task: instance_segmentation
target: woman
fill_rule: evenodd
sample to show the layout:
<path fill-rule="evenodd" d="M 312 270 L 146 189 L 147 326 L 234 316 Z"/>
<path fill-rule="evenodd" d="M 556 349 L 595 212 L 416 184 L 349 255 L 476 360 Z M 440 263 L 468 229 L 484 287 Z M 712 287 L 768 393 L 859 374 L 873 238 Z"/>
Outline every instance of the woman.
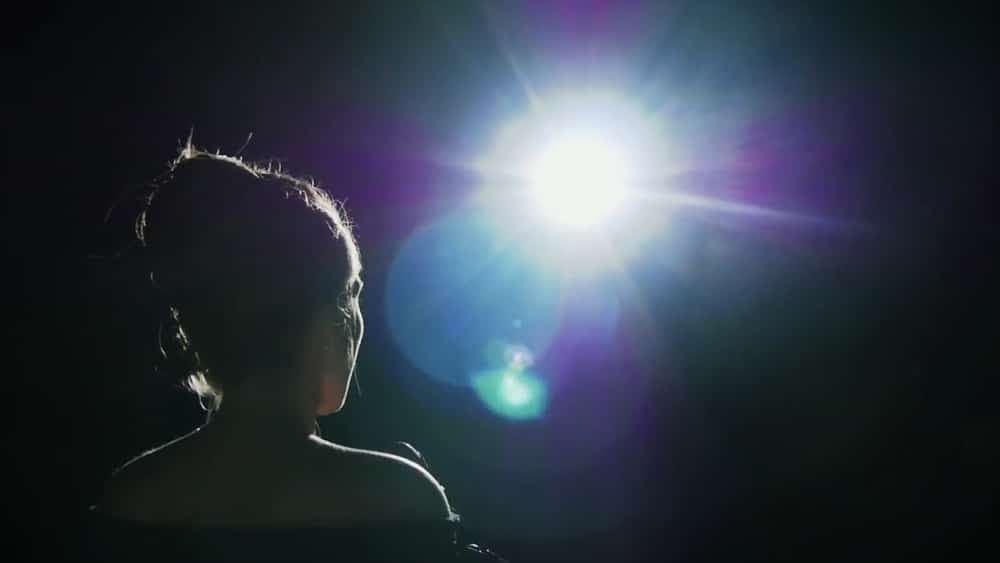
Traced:
<path fill-rule="evenodd" d="M 316 435 L 316 417 L 339 411 L 344 405 L 364 329 L 358 298 L 362 287 L 360 254 L 342 209 L 312 183 L 232 158 L 200 151 L 189 144 L 151 194 L 137 224 L 137 232 L 151 259 L 151 278 L 171 306 L 172 327 L 164 347 L 191 358 L 187 383 L 210 412 L 208 423 L 188 434 L 135 458 L 114 474 L 96 510 L 111 521 L 126 525 L 207 530 L 372 529 L 428 524 L 432 526 L 457 520 L 439 483 L 424 468 L 399 456 L 336 445 Z"/>

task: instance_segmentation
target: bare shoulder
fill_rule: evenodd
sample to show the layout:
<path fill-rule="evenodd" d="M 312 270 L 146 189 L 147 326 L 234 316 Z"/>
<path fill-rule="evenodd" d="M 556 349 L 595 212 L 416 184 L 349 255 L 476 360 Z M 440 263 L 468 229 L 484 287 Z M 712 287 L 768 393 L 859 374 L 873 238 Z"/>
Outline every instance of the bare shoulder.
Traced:
<path fill-rule="evenodd" d="M 346 480 L 358 484 L 357 490 L 365 495 L 365 504 L 374 512 L 370 515 L 373 519 L 412 520 L 425 520 L 450 519 L 455 518 L 443 487 L 431 473 L 416 463 L 393 454 L 347 447 L 316 439 L 317 448 L 328 456 L 330 463 L 337 465 L 341 474 L 347 473 Z M 339 479 L 332 483 L 336 488 L 342 490 L 336 483 Z"/>
<path fill-rule="evenodd" d="M 157 497 L 169 498 L 178 491 L 173 491 L 169 481 L 162 477 L 183 468 L 184 464 L 179 462 L 190 445 L 189 439 L 194 433 L 192 432 L 138 455 L 114 470 L 105 484 L 102 495 L 97 505 L 98 510 L 108 515 L 141 520 L 147 519 L 152 508 L 160 504 Z"/>
<path fill-rule="evenodd" d="M 193 522 L 227 525 L 259 525 L 279 522 L 342 525 L 399 521 L 450 520 L 454 517 L 443 487 L 428 471 L 416 463 L 392 454 L 345 447 L 314 437 L 304 444 L 245 443 L 235 447 L 194 432 L 136 457 L 114 472 L 97 509 L 107 515 L 134 521 L 161 522 Z"/>

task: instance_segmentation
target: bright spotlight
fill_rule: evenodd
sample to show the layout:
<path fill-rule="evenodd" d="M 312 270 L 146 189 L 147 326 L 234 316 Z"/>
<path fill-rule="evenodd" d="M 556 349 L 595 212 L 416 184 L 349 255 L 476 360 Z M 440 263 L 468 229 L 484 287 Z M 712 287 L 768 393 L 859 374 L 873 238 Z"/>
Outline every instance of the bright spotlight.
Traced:
<path fill-rule="evenodd" d="M 628 172 L 622 151 L 594 135 L 575 135 L 558 139 L 544 147 L 528 171 L 531 192 L 545 215 L 561 224 L 575 228 L 590 227 L 600 222 L 614 209 L 623 197 Z"/>
<path fill-rule="evenodd" d="M 676 155 L 683 155 L 667 143 L 661 114 L 648 112 L 636 99 L 600 85 L 589 84 L 578 89 L 561 89 L 530 96 L 530 104 L 499 123 L 485 151 L 465 164 L 481 178 L 481 186 L 468 201 L 488 211 L 499 249 L 514 243 L 520 252 L 562 280 L 586 278 L 620 270 L 623 264 L 640 254 L 646 241 L 665 226 L 668 216 L 664 208 L 646 209 L 645 204 L 661 202 L 666 182 L 680 165 Z"/>

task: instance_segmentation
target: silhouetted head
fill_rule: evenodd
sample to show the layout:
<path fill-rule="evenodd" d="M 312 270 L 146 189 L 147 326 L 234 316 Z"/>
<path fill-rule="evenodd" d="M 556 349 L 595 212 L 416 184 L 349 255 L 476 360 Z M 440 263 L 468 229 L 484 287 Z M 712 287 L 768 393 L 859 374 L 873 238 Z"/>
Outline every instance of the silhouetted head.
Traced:
<path fill-rule="evenodd" d="M 208 409 L 218 408 L 226 394 L 251 380 L 272 382 L 275 388 L 305 390 L 306 402 L 314 401 L 316 416 L 340 410 L 345 400 L 364 327 L 358 303 L 361 264 L 357 246 L 342 208 L 313 183 L 235 158 L 201 151 L 188 144 L 155 187 L 137 224 L 137 233 L 151 256 L 152 282 L 165 293 L 177 324 L 172 339 L 195 356 L 195 365 L 186 378 L 187 386 L 201 396 Z"/>

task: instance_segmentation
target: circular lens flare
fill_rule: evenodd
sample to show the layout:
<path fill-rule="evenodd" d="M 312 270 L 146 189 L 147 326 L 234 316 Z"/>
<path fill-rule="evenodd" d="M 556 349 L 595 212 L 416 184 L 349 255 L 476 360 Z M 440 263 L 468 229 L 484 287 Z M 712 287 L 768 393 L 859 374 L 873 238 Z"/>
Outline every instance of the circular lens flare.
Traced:
<path fill-rule="evenodd" d="M 543 148 L 537 159 L 529 169 L 530 188 L 543 213 L 563 225 L 576 228 L 589 227 L 599 222 L 617 206 L 624 194 L 627 172 L 623 152 L 594 135 L 579 135 L 560 139 Z"/>

